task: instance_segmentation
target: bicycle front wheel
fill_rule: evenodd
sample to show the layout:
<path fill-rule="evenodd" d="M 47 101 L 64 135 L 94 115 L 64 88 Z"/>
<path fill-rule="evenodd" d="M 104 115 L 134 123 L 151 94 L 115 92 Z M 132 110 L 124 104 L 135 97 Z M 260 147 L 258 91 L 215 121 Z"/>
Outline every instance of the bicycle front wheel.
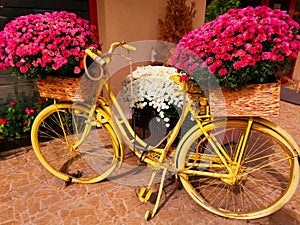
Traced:
<path fill-rule="evenodd" d="M 95 118 L 88 120 L 88 108 L 79 105 L 68 103 L 63 104 L 57 104 L 51 105 L 40 112 L 34 121 L 31 132 L 31 140 L 34 151 L 41 164 L 51 173 L 64 181 L 82 183 L 91 183 L 98 182 L 104 179 L 111 173 L 117 165 L 120 157 L 120 143 L 108 119 L 102 119 L 103 123 L 101 128 L 97 128 L 93 122 Z"/>
<path fill-rule="evenodd" d="M 218 215 L 231 218 L 242 219 L 252 219 L 266 216 L 278 210 L 291 199 L 297 189 L 299 178 L 299 169 L 297 156 L 294 152 L 294 148 L 276 129 L 272 129 L 267 125 L 259 122 L 254 119 L 252 126 L 249 126 L 248 119 L 230 119 L 211 122 L 205 126 L 203 131 L 198 126 L 194 126 L 183 139 L 179 145 L 177 155 L 175 161 L 183 185 L 191 197 L 200 205 L 211 212 Z M 238 171 L 235 177 L 228 177 L 229 171 Z M 219 145 L 218 149 L 223 149 L 223 154 L 224 158 L 217 153 L 216 146 Z M 246 131 L 250 127 L 250 131 L 248 138 L 244 142 Z M 237 152 L 245 142 L 244 153 Z M 241 161 L 239 167 L 237 162 L 241 153 L 242 155 Z"/>

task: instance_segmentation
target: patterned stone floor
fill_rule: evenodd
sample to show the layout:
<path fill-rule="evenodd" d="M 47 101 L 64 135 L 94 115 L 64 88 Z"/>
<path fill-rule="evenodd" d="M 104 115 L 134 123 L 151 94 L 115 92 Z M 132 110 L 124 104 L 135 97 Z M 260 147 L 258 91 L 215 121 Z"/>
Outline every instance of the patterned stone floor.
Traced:
<path fill-rule="evenodd" d="M 31 147 L 23 147 L 7 152 L 1 153 L 0 158 L 0 213 L 0 225 L 19 225 L 23 224 L 40 225 L 54 225 L 58 224 L 70 225 L 77 224 L 92 225 L 96 224 L 105 225 L 139 225 L 144 224 L 155 225 L 179 225 L 183 224 L 190 225 L 198 224 L 213 225 L 217 224 L 228 225 L 260 224 L 263 225 L 293 225 L 300 224 L 300 188 L 289 203 L 277 212 L 270 216 L 261 219 L 253 220 L 245 220 L 241 221 L 228 219 L 213 215 L 193 202 L 184 189 L 180 190 L 176 190 L 176 185 L 170 180 L 166 181 L 167 186 L 164 192 L 162 202 L 163 205 L 156 216 L 151 221 L 144 221 L 144 214 L 147 209 L 151 209 L 152 205 L 140 203 L 137 197 L 140 186 L 126 183 L 126 178 L 123 180 L 107 181 L 100 183 L 88 185 L 72 184 L 67 186 L 64 182 L 49 174 L 39 163 Z M 278 118 L 272 119 L 289 132 L 300 146 L 300 106 L 293 105 L 285 102 L 281 102 L 281 112 Z"/>

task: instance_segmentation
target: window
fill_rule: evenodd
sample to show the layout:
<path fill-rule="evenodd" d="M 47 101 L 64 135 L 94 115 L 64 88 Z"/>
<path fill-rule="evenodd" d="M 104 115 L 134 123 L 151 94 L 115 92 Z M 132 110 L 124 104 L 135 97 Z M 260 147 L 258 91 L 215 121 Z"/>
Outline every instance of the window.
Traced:
<path fill-rule="evenodd" d="M 0 3 L 0 30 L 2 30 L 6 23 L 15 18 L 19 16 L 34 13 L 43 13 L 47 11 L 63 10 L 75 13 L 81 17 L 86 19 L 90 19 L 89 8 L 89 0 L 38 0 L 40 1 L 32 0 L 2 0 Z"/>

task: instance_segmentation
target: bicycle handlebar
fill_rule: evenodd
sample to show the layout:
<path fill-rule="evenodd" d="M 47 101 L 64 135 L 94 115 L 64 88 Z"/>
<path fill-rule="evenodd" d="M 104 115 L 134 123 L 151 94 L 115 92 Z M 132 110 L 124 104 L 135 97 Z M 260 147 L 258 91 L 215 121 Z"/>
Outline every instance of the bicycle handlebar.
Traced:
<path fill-rule="evenodd" d="M 136 51 L 136 47 L 126 44 L 123 44 L 122 47 L 130 51 Z"/>
<path fill-rule="evenodd" d="M 100 55 L 97 55 L 102 53 L 98 53 L 98 54 L 94 52 L 94 49 L 90 48 L 89 48 L 85 50 L 85 53 L 91 57 L 95 62 L 102 66 L 104 66 L 106 63 L 106 61 L 99 56 Z"/>
<path fill-rule="evenodd" d="M 136 48 L 135 47 L 125 43 L 124 41 L 120 42 L 116 42 L 112 43 L 108 52 L 111 53 L 118 47 L 120 46 L 124 48 L 125 49 L 129 50 L 130 51 L 136 51 Z"/>
<path fill-rule="evenodd" d="M 86 54 L 84 58 L 84 65 L 87 76 L 91 79 L 95 81 L 99 80 L 102 76 L 103 72 L 103 67 L 109 64 L 112 54 L 115 49 L 120 46 L 129 51 L 136 51 L 136 48 L 133 46 L 127 44 L 123 41 L 121 42 L 116 42 L 112 43 L 108 52 L 104 55 L 103 55 L 101 51 L 93 47 L 87 48 L 85 51 Z M 101 67 L 100 66 L 101 75 L 97 77 L 93 77 L 88 71 L 86 63 L 86 57 L 87 55 L 93 59 L 93 61 L 100 65 Z"/>
<path fill-rule="evenodd" d="M 107 62 L 100 56 L 102 56 L 102 52 L 94 48 L 89 48 L 85 50 L 85 53 L 91 57 L 95 62 L 102 66 L 105 66 Z M 113 43 L 112 43 L 108 52 L 109 55 L 112 54 L 115 49 L 120 46 L 130 51 L 136 51 L 136 49 L 135 47 L 125 43 L 126 42 L 115 42 Z"/>

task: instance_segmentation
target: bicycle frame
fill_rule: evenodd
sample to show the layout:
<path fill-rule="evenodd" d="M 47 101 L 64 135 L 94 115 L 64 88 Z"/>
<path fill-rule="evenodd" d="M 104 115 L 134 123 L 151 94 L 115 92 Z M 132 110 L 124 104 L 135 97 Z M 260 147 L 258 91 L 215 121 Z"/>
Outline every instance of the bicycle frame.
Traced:
<path fill-rule="evenodd" d="M 171 146 L 174 142 L 180 130 L 182 124 L 188 113 L 191 109 L 192 102 L 187 103 L 187 105 L 183 107 L 183 110 L 178 122 L 177 123 L 171 133 L 167 134 L 168 140 L 166 146 L 162 149 L 154 146 L 150 146 L 136 135 L 133 129 L 124 113 L 116 97 L 109 87 L 108 82 L 103 86 L 107 92 L 111 102 L 111 104 L 116 110 L 120 117 L 120 119 L 116 117 L 116 116 L 111 110 L 111 106 L 109 106 L 108 101 L 103 97 L 101 97 L 99 103 L 101 108 L 108 114 L 109 114 L 115 126 L 116 131 L 119 135 L 124 143 L 143 161 L 152 165 L 156 165 L 157 161 L 153 162 L 152 160 L 148 160 L 148 158 L 144 156 L 142 152 L 134 148 L 136 143 L 150 151 L 154 151 L 161 154 L 158 162 L 162 162 L 167 156 L 169 152 Z"/>
<path fill-rule="evenodd" d="M 147 186 L 141 187 L 138 197 L 141 202 L 147 202 L 152 195 L 152 186 L 157 174 L 161 176 L 155 204 L 153 211 L 147 210 L 145 214 L 146 220 L 154 216 L 158 209 L 164 186 L 164 182 L 167 174 L 174 175 L 175 179 L 179 178 L 183 187 L 196 203 L 215 214 L 230 218 L 245 219 L 258 218 L 266 216 L 282 207 L 290 199 L 298 187 L 299 173 L 298 155 L 300 150 L 295 141 L 281 128 L 269 121 L 258 117 L 214 118 L 210 115 L 208 100 L 204 94 L 205 90 L 200 90 L 193 82 L 189 83 L 182 74 L 176 74 L 169 78 L 182 87 L 175 87 L 174 91 L 183 91 L 173 96 L 183 93 L 183 98 L 177 97 L 183 104 L 174 128 L 169 133 L 152 144 L 153 136 L 144 140 L 138 136 L 139 132 L 135 129 L 134 112 L 131 118 L 123 108 L 123 104 L 114 93 L 114 88 L 110 86 L 110 79 L 108 68 L 113 51 L 116 47 L 124 45 L 126 50 L 130 50 L 135 48 L 122 42 L 112 44 L 108 53 L 103 54 L 95 49 L 87 49 L 87 55 L 91 56 L 101 68 L 90 67 L 90 75 L 86 69 L 86 74 L 90 79 L 84 79 L 79 83 L 84 84 L 80 94 L 86 98 L 87 102 L 61 103 L 55 103 L 41 111 L 34 121 L 31 132 L 32 146 L 40 162 L 49 172 L 67 182 L 88 183 L 99 182 L 109 177 L 117 167 L 121 167 L 125 152 L 124 146 L 128 147 L 138 158 L 152 170 L 152 175 Z M 132 63 L 129 57 L 123 56 L 130 61 L 131 82 L 136 80 L 132 70 Z M 124 99 L 128 99 L 128 93 L 135 93 L 126 85 Z M 50 140 L 48 145 L 40 144 L 45 140 Z M 194 119 L 194 124 L 191 128 L 190 117 Z M 150 133 L 154 134 L 153 130 L 149 127 Z M 123 169 L 116 173 L 123 173 Z M 155 67 L 151 72 L 157 71 Z M 180 138 L 179 143 L 175 142 Z"/>
<path fill-rule="evenodd" d="M 245 148 L 253 122 L 253 118 L 250 117 L 248 121 L 248 125 L 246 130 L 239 142 L 237 150 L 233 159 L 229 156 L 225 150 L 216 138 L 212 134 L 208 134 L 204 128 L 208 124 L 213 122 L 213 118 L 209 115 L 209 106 L 206 105 L 205 116 L 200 116 L 195 112 L 193 110 L 191 106 L 193 101 L 188 102 L 183 108 L 179 119 L 174 128 L 166 137 L 168 139 L 164 148 L 160 148 L 156 146 L 150 146 L 136 135 L 134 131 L 120 106 L 116 97 L 110 89 L 109 84 L 109 76 L 107 68 L 111 60 L 112 53 L 116 47 L 125 45 L 128 50 L 132 50 L 134 48 L 123 43 L 113 43 L 108 53 L 104 55 L 97 53 L 95 54 L 87 52 L 102 67 L 102 71 L 104 75 L 99 81 L 104 83 L 100 88 L 99 93 L 102 93 L 103 88 L 107 93 L 109 100 L 106 100 L 104 96 L 100 96 L 97 102 L 99 106 L 111 120 L 113 122 L 115 131 L 121 140 L 140 158 L 140 160 L 145 162 L 153 166 L 156 166 L 161 163 L 169 156 L 178 155 L 173 151 L 169 151 L 179 132 L 182 124 L 189 112 L 194 117 L 200 130 L 208 140 L 214 151 L 215 155 L 206 157 L 211 161 L 212 157 L 218 159 L 218 164 L 212 166 L 222 167 L 226 169 L 226 174 L 203 172 L 205 171 L 196 171 L 197 175 L 204 176 L 217 177 L 222 179 L 229 180 L 224 182 L 231 182 L 238 173 L 239 169 L 240 169 Z M 159 158 L 152 158 L 145 154 L 143 154 L 148 151 L 152 151 L 160 154 Z M 194 171 L 183 170 L 185 171 L 176 171 L 179 173 L 196 173 Z M 120 117 L 119 119 L 111 109 L 113 105 Z M 186 83 L 181 84 L 184 91 L 184 95 L 186 95 Z M 98 106 L 94 108 L 93 105 L 90 115 L 96 110 Z M 136 144 L 140 145 L 143 149 L 136 149 Z M 199 153 L 199 157 L 203 157 L 204 153 Z M 187 134 L 182 139 L 188 138 L 188 134 Z M 130 58 L 123 56 L 127 59 L 131 62 Z M 180 150 L 178 147 L 176 151 Z M 86 129 L 88 132 L 89 128 Z M 102 56 L 101 58 L 97 56 Z"/>
<path fill-rule="evenodd" d="M 154 146 L 150 146 L 136 135 L 133 129 L 123 111 L 115 95 L 110 89 L 109 83 L 107 80 L 101 88 L 105 89 L 110 100 L 107 100 L 102 96 L 99 97 L 97 102 L 99 106 L 108 116 L 113 122 L 115 131 L 123 142 L 131 149 L 140 160 L 152 166 L 157 166 L 157 164 L 162 163 L 169 155 L 173 156 L 177 153 L 169 151 L 176 138 L 177 137 L 183 122 L 186 118 L 189 112 L 193 114 L 193 111 L 191 107 L 192 101 L 188 102 L 183 108 L 182 113 L 179 119 L 174 128 L 167 136 L 168 140 L 164 148 L 159 148 Z M 228 178 L 233 176 L 233 172 L 230 166 L 229 166 L 232 162 L 225 150 L 221 146 L 215 138 L 209 138 L 210 143 L 213 147 L 217 156 L 218 156 L 222 163 L 222 164 L 227 170 L 229 174 L 208 173 L 203 171 L 199 171 L 198 173 L 204 176 L 218 177 L 223 178 Z M 143 153 L 142 149 L 136 149 L 136 143 L 149 151 L 153 151 L 161 155 L 160 156 L 159 159 L 152 158 Z M 203 123 L 201 115 L 196 121 L 201 130 L 207 137 L 211 135 L 207 134 L 203 128 L 207 122 Z M 119 115 L 119 119 L 111 109 L 113 105 Z M 97 108 L 93 109 L 95 107 L 93 106 L 90 112 L 97 110 Z M 189 171 L 178 171 L 184 173 L 189 173 Z M 87 132 L 89 129 L 89 125 L 87 125 Z M 212 122 L 211 118 L 208 122 Z M 111 105 L 108 103 L 111 102 Z M 198 117 L 194 115 L 196 118 Z"/>

